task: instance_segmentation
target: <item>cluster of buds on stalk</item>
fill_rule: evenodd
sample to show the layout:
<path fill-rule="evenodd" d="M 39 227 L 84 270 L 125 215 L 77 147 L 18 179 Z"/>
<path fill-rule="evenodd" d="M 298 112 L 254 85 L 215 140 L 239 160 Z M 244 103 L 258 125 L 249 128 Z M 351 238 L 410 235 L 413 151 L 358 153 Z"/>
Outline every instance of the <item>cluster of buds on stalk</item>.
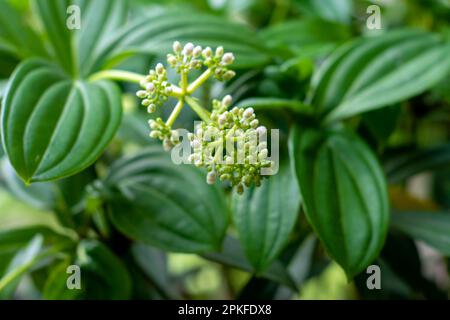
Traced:
<path fill-rule="evenodd" d="M 204 48 L 188 43 L 183 47 L 177 40 L 173 45 L 173 53 L 167 54 L 167 62 L 180 76 L 180 81 L 178 85 L 169 83 L 167 77 L 167 69 L 159 62 L 140 83 L 142 90 L 137 91 L 137 96 L 142 99 L 142 105 L 147 107 L 148 112 L 152 113 L 171 97 L 178 100 L 170 116 L 165 122 L 160 118 L 148 120 L 151 129 L 150 137 L 162 140 L 164 149 L 168 151 L 181 141 L 179 132 L 171 127 L 186 103 L 203 120 L 188 136 L 193 152 L 188 159 L 195 165 L 208 168 L 207 183 L 212 184 L 218 179 L 229 182 L 241 194 L 245 188 L 254 185 L 259 186 L 262 180 L 261 169 L 270 167 L 273 163 L 268 159 L 268 150 L 265 140 L 266 128 L 260 125 L 252 108 L 245 109 L 236 107 L 231 108 L 232 98 L 228 95 L 221 100 L 213 100 L 211 112 L 201 106 L 196 98 L 192 97 L 193 92 L 212 76 L 221 81 L 227 81 L 235 76 L 235 72 L 229 69 L 234 60 L 234 55 L 229 52 L 225 53 L 223 47 L 218 47 L 214 51 L 209 47 Z M 188 74 L 191 70 L 200 70 L 205 69 L 194 81 L 189 83 Z"/>
<path fill-rule="evenodd" d="M 242 108 L 234 107 L 230 110 L 227 108 L 231 105 L 232 99 L 228 94 L 221 101 L 213 100 L 213 110 L 211 114 L 211 122 L 207 123 L 203 122 L 196 127 L 194 133 L 189 135 L 193 152 L 188 159 L 197 166 L 204 166 L 208 169 L 207 184 L 214 184 L 218 177 L 221 181 L 230 181 L 231 185 L 236 187 L 238 193 L 243 193 L 244 186 L 249 187 L 253 184 L 259 187 L 262 179 L 261 168 L 271 168 L 272 161 L 268 160 L 268 152 L 266 140 L 266 130 L 265 126 L 260 126 L 252 108 Z"/>

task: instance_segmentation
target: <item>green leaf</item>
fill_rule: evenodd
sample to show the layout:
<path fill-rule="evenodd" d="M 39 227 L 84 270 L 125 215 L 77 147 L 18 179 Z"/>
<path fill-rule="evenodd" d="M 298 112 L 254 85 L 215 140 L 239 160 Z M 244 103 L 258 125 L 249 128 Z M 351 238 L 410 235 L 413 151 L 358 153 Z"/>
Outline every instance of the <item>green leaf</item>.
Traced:
<path fill-rule="evenodd" d="M 77 249 L 77 256 L 75 260 L 75 264 L 80 266 L 81 272 L 81 297 L 84 299 L 110 299 L 114 300 L 121 299 L 128 299 L 131 294 L 131 282 L 129 273 L 120 259 L 111 252 L 109 248 L 96 240 L 82 240 Z"/>
<path fill-rule="evenodd" d="M 351 20 L 353 11 L 353 1 L 349 0 L 297 0 L 293 2 L 304 14 L 320 17 L 326 20 L 338 22 L 350 24 Z"/>
<path fill-rule="evenodd" d="M 90 165 L 98 158 L 114 135 L 119 125 L 121 117 L 121 106 L 120 93 L 116 85 L 108 81 L 86 82 L 79 80 L 73 81 L 67 78 L 55 66 L 36 60 L 27 60 L 16 69 L 8 86 L 2 110 L 2 135 L 5 149 L 11 163 L 19 175 L 28 183 L 33 182 L 57 179 L 77 173 Z"/>
<path fill-rule="evenodd" d="M 247 68 L 260 66 L 266 64 L 269 58 L 264 47 L 257 38 L 254 33 L 244 26 L 229 22 L 221 18 L 198 13 L 178 10 L 162 10 L 158 9 L 151 12 L 118 32 L 104 48 L 98 60 L 98 64 L 108 56 L 108 61 L 117 63 L 120 59 L 138 53 L 157 54 L 164 55 L 171 50 L 173 41 L 177 40 L 183 43 L 192 42 L 197 45 L 214 47 L 223 46 L 226 51 L 234 52 L 237 61 L 233 64 L 233 68 Z"/>
<path fill-rule="evenodd" d="M 340 48 L 323 64 L 314 77 L 312 84 L 313 90 L 309 100 L 322 115 L 327 113 L 325 121 L 334 121 L 360 113 L 394 104 L 419 94 L 430 88 L 447 76 L 450 69 L 450 60 L 445 58 L 450 54 L 450 45 L 444 43 L 435 35 L 417 31 L 402 30 L 375 37 L 359 39 Z"/>
<path fill-rule="evenodd" d="M 446 256 L 450 256 L 450 215 L 446 213 L 418 212 L 402 212 L 392 214 L 392 226 L 415 239 L 420 240 L 426 243 L 439 251 Z"/>
<path fill-rule="evenodd" d="M 249 272 L 253 272 L 254 269 L 247 259 L 238 240 L 232 237 L 227 236 L 224 241 L 222 250 L 218 252 L 211 252 L 203 254 L 202 256 L 207 259 L 213 261 L 236 268 Z M 296 285 L 290 274 L 285 267 L 280 261 L 276 260 L 264 271 L 259 276 L 263 278 L 277 282 L 295 291 L 298 291 Z"/>
<path fill-rule="evenodd" d="M 174 285 L 173 281 L 171 281 L 169 271 L 168 273 L 167 258 L 167 254 L 163 251 L 150 246 L 139 243 L 134 243 L 131 248 L 131 252 L 136 263 L 158 290 L 160 292 L 168 299 L 181 299 L 181 298 Z"/>
<path fill-rule="evenodd" d="M 51 272 L 44 286 L 43 295 L 44 299 L 57 300 L 82 299 L 94 300 L 92 299 L 111 299 L 113 300 L 130 298 L 131 292 L 131 282 L 129 273 L 122 261 L 106 246 L 96 240 L 82 240 L 79 244 L 77 249 L 76 256 L 62 262 L 53 267 Z M 75 273 L 68 273 L 67 268 L 71 265 L 76 265 L 80 267 L 81 289 L 68 289 L 67 284 L 68 278 Z"/>
<path fill-rule="evenodd" d="M 388 160 L 385 165 L 386 173 L 391 183 L 399 183 L 412 176 L 423 171 L 430 170 L 450 164 L 450 144 L 444 144 L 428 149 L 415 151 L 400 155 Z"/>
<path fill-rule="evenodd" d="M 48 38 L 53 59 L 69 74 L 73 75 L 77 74 L 77 67 L 75 63 L 75 51 L 72 45 L 73 41 L 72 36 L 74 32 L 66 26 L 67 14 L 67 9 L 71 4 L 71 0 L 62 0 L 42 1 L 36 0 L 33 2 L 35 10 L 36 10 L 43 25 L 46 34 Z"/>
<path fill-rule="evenodd" d="M 349 278 L 354 276 L 376 258 L 383 244 L 387 230 L 389 217 L 386 184 L 383 174 L 374 154 L 359 138 L 350 132 L 336 131 L 331 130 L 323 132 L 317 130 L 297 127 L 293 130 L 290 140 L 290 152 L 298 180 L 307 217 L 309 221 L 329 253 L 345 270 Z"/>
<path fill-rule="evenodd" d="M 52 268 L 50 273 L 44 285 L 42 295 L 44 299 L 49 300 L 71 300 L 80 299 L 83 291 L 76 289 L 68 289 L 67 284 L 68 277 L 71 275 L 67 273 L 68 268 L 72 263 L 69 261 L 63 261 Z"/>
<path fill-rule="evenodd" d="M 159 145 L 148 149 L 130 158 L 126 158 L 118 161 L 110 168 L 110 173 L 103 182 L 109 194 L 108 200 L 111 204 L 111 219 L 116 228 L 131 238 L 169 251 L 186 252 L 201 252 L 213 250 L 219 247 L 224 236 L 228 221 L 228 212 L 223 192 L 216 186 L 210 186 L 206 184 L 204 173 L 191 165 L 176 165 L 172 163 L 170 156 Z"/>
<path fill-rule="evenodd" d="M 118 29 L 122 28 L 126 21 L 128 11 L 126 2 L 122 0 L 107 0 L 85 1 L 78 0 L 77 3 L 80 7 L 82 28 L 77 31 L 75 42 L 77 43 L 77 60 L 81 69 L 81 75 L 86 76 L 93 72 L 93 65 L 98 55 L 102 49 L 108 42 L 111 36 Z"/>
<path fill-rule="evenodd" d="M 3 276 L 0 280 L 0 298 L 6 298 L 11 296 L 14 292 L 16 288 L 19 283 L 21 276 L 29 270 L 39 259 L 39 255 L 42 249 L 43 243 L 43 236 L 39 234 L 32 238 L 28 244 L 22 249 L 16 253 L 6 270 L 5 274 Z"/>
<path fill-rule="evenodd" d="M 0 1 L 0 51 L 7 51 L 13 58 L 22 59 L 31 56 L 46 56 L 46 52 L 37 34 L 33 30 L 29 23 L 25 21 L 24 17 L 5 1 Z M 3 65 L 4 61 L 2 56 L 1 63 L 3 64 L 0 72 L 4 72 Z"/>
<path fill-rule="evenodd" d="M 316 47 L 324 47 L 330 45 L 334 46 L 338 43 L 350 38 L 350 30 L 345 25 L 330 22 L 315 18 L 305 18 L 307 19 L 293 20 L 278 24 L 262 30 L 260 34 L 261 37 L 268 47 L 273 47 L 281 49 L 286 48 L 294 53 L 301 54 L 306 50 Z"/>
<path fill-rule="evenodd" d="M 233 219 L 239 234 L 239 239 L 243 247 L 245 253 L 257 273 L 259 273 L 267 268 L 270 264 L 280 253 L 287 241 L 296 221 L 300 205 L 300 198 L 296 180 L 289 165 L 285 163 L 277 174 L 264 181 L 261 187 L 248 189 L 243 195 L 236 195 L 233 200 Z"/>

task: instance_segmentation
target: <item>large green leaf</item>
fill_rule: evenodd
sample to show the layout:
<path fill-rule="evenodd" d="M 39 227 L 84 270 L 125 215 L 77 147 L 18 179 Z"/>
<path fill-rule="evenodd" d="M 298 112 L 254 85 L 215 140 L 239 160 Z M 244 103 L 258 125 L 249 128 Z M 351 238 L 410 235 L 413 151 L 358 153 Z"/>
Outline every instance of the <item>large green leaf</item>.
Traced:
<path fill-rule="evenodd" d="M 264 47 L 252 31 L 244 26 L 229 22 L 222 18 L 198 13 L 178 10 L 158 10 L 151 11 L 143 17 L 130 24 L 125 28 L 119 31 L 103 49 L 103 54 L 99 56 L 98 64 L 108 56 L 109 63 L 118 62 L 122 58 L 135 53 L 160 54 L 164 55 L 171 50 L 172 42 L 177 40 L 183 43 L 192 42 L 199 45 L 216 47 L 221 46 L 235 54 L 236 60 L 232 67 L 254 67 L 267 63 L 269 58 Z"/>
<path fill-rule="evenodd" d="M 0 1 L 0 51 L 7 52 L 13 57 L 21 59 L 31 56 L 45 56 L 46 52 L 37 34 L 34 32 L 29 23 L 26 22 L 24 17 L 5 1 Z M 1 65 L 4 66 L 4 57 L 2 54 Z M 4 71 L 2 67 L 0 72 Z"/>
<path fill-rule="evenodd" d="M 283 247 L 286 243 L 295 224 L 300 205 L 300 198 L 296 180 L 288 163 L 284 163 L 277 174 L 264 181 L 261 187 L 248 189 L 244 195 L 235 195 L 233 203 L 233 219 L 238 231 L 240 241 L 247 257 L 253 266 L 256 272 L 260 272 L 266 269 L 270 264 L 278 255 Z"/>
<path fill-rule="evenodd" d="M 389 217 L 386 184 L 382 171 L 374 155 L 366 145 L 356 136 L 349 132 L 333 130 L 325 131 L 310 129 L 302 129 L 297 127 L 293 130 L 290 140 L 290 150 L 306 211 L 307 218 L 332 257 L 343 267 L 349 277 L 354 276 L 370 263 L 378 254 L 384 241 L 388 225 Z"/>
<path fill-rule="evenodd" d="M 371 110 L 387 106 L 419 94 L 430 88 L 447 76 L 450 69 L 450 60 L 445 58 L 450 55 L 450 45 L 443 42 L 435 35 L 417 31 L 402 30 L 375 37 L 359 39 L 340 48 L 321 66 L 313 79 L 311 102 L 321 114 L 327 114 L 326 121 L 333 121 Z"/>
<path fill-rule="evenodd" d="M 309 15 L 316 17 L 320 17 L 327 20 L 332 21 L 349 24 L 351 21 L 353 10 L 353 0 L 295 0 L 294 5 L 298 7 L 304 14 Z"/>
<path fill-rule="evenodd" d="M 228 222 L 228 211 L 223 193 L 218 187 L 206 185 L 205 174 L 193 166 L 172 164 L 170 155 L 163 151 L 161 146 L 154 146 L 130 158 L 126 158 L 118 161 L 110 168 L 110 172 L 104 181 L 107 193 L 111 193 L 108 200 L 111 204 L 111 218 L 116 228 L 133 239 L 171 251 L 186 252 L 202 252 L 217 249 L 221 244 Z"/>
<path fill-rule="evenodd" d="M 418 212 L 402 212 L 393 214 L 392 223 L 393 227 L 403 232 L 417 240 L 421 240 L 448 256 L 450 255 L 450 214 L 446 213 Z"/>
<path fill-rule="evenodd" d="M 5 149 L 11 163 L 19 175 L 27 182 L 45 181 L 60 178 L 71 175 L 87 167 L 97 159 L 112 138 L 119 125 L 121 116 L 121 103 L 119 89 L 112 83 L 107 81 L 89 82 L 67 79 L 58 68 L 47 63 L 36 60 L 28 60 L 19 66 L 13 75 L 6 92 L 2 113 L 2 136 Z"/>
<path fill-rule="evenodd" d="M 122 261 L 106 246 L 97 240 L 82 240 L 79 244 L 77 249 L 76 256 L 69 261 L 65 261 L 57 265 L 53 270 L 44 286 L 44 298 L 49 299 L 108 299 L 116 300 L 130 298 L 131 292 L 131 281 L 129 273 Z M 80 266 L 81 289 L 68 289 L 67 284 L 68 277 L 72 275 L 67 273 L 67 267 L 71 265 Z"/>
<path fill-rule="evenodd" d="M 66 24 L 67 18 L 68 18 L 67 11 L 72 2 L 69 0 L 61 0 L 43 1 L 35 0 L 33 3 L 35 9 L 38 14 L 43 26 L 50 45 L 49 46 L 53 58 L 68 74 L 75 75 L 77 74 L 75 51 L 72 38 L 74 31 L 69 29 Z"/>

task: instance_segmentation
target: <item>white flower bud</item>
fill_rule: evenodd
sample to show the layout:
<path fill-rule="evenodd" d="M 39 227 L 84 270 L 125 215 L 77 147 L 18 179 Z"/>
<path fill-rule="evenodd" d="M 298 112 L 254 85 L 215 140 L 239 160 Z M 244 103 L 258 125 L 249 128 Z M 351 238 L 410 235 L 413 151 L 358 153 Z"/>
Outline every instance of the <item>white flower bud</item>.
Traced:
<path fill-rule="evenodd" d="M 222 62 L 227 65 L 231 64 L 233 63 L 235 58 L 234 59 L 234 55 L 231 53 L 225 53 L 222 58 Z"/>
<path fill-rule="evenodd" d="M 223 79 L 227 81 L 233 78 L 236 74 L 234 71 L 230 70 L 229 70 L 223 75 Z"/>
<path fill-rule="evenodd" d="M 179 134 L 177 130 L 172 130 L 171 133 L 171 140 L 174 142 L 179 142 Z"/>
<path fill-rule="evenodd" d="M 168 63 L 173 66 L 176 65 L 177 61 L 176 57 L 175 57 L 172 55 L 170 55 L 167 59 Z"/>
<path fill-rule="evenodd" d="M 147 99 L 143 99 L 145 100 L 142 100 L 141 104 L 146 107 L 150 105 L 151 101 Z"/>
<path fill-rule="evenodd" d="M 156 121 L 152 119 L 151 118 L 148 122 L 149 125 L 151 129 L 155 130 L 156 129 L 159 127 Z"/>
<path fill-rule="evenodd" d="M 211 171 L 209 172 L 208 172 L 206 181 L 207 181 L 208 184 L 214 184 L 216 180 L 216 172 L 212 171 Z"/>
<path fill-rule="evenodd" d="M 202 52 L 202 55 L 206 58 L 208 58 L 212 56 L 212 51 L 210 47 L 205 48 Z"/>
<path fill-rule="evenodd" d="M 246 109 L 245 110 L 243 114 L 244 118 L 250 118 L 254 113 L 253 107 L 252 109 L 251 107 Z"/>
<path fill-rule="evenodd" d="M 156 130 L 150 132 L 150 137 L 153 138 L 158 138 L 160 134 L 160 132 Z"/>
<path fill-rule="evenodd" d="M 199 140 L 197 139 L 195 139 L 191 141 L 191 147 L 195 149 L 197 149 L 201 147 L 201 144 Z"/>
<path fill-rule="evenodd" d="M 173 145 L 171 141 L 169 139 L 165 138 L 163 141 L 163 147 L 165 151 L 170 151 L 172 149 Z"/>
<path fill-rule="evenodd" d="M 154 104 L 150 104 L 147 108 L 147 112 L 150 113 L 152 113 L 156 111 L 156 105 Z"/>
<path fill-rule="evenodd" d="M 147 92 L 144 90 L 140 90 L 136 92 L 137 97 L 138 97 L 142 99 L 146 97 L 147 96 Z"/>
<path fill-rule="evenodd" d="M 227 119 L 226 115 L 224 114 L 223 114 L 219 116 L 218 121 L 220 125 L 224 125 L 226 123 Z"/>
<path fill-rule="evenodd" d="M 190 43 L 188 43 L 184 46 L 183 53 L 188 56 L 190 56 L 193 52 L 194 46 L 193 44 L 189 42 Z"/>
<path fill-rule="evenodd" d="M 255 119 L 250 122 L 250 126 L 254 128 L 258 128 L 257 127 L 259 123 L 260 122 L 256 119 Z"/>
<path fill-rule="evenodd" d="M 260 151 L 267 148 L 267 143 L 265 142 L 261 142 L 260 144 L 259 142 L 258 149 Z"/>
<path fill-rule="evenodd" d="M 239 108 L 238 107 L 234 107 L 231 111 L 232 114 L 234 115 L 238 115 L 239 113 Z"/>
<path fill-rule="evenodd" d="M 193 56 L 196 57 L 200 56 L 200 55 L 202 52 L 202 47 L 200 46 L 196 46 L 193 50 Z"/>
<path fill-rule="evenodd" d="M 259 152 L 258 157 L 258 158 L 261 162 L 261 160 L 265 160 L 267 158 L 268 154 L 268 150 L 267 149 L 263 149 Z"/>
<path fill-rule="evenodd" d="M 145 87 L 147 91 L 152 92 L 155 90 L 155 85 L 151 82 L 145 85 L 147 86 Z"/>
<path fill-rule="evenodd" d="M 164 66 L 160 63 L 157 64 L 155 69 L 157 74 L 162 74 L 164 71 Z"/>
<path fill-rule="evenodd" d="M 221 57 L 223 55 L 224 51 L 223 47 L 222 46 L 218 46 L 220 47 L 217 47 L 215 53 L 216 57 Z"/>
<path fill-rule="evenodd" d="M 264 135 L 264 133 L 265 135 L 267 131 L 266 127 L 262 126 L 260 126 L 256 128 L 256 131 L 260 137 Z"/>
<path fill-rule="evenodd" d="M 222 104 L 226 107 L 229 107 L 231 105 L 232 101 L 232 97 L 230 95 L 226 95 L 222 100 Z"/>
<path fill-rule="evenodd" d="M 172 47 L 174 52 L 177 53 L 181 52 L 182 48 L 182 47 L 179 41 L 176 41 L 174 42 Z"/>
<path fill-rule="evenodd" d="M 170 95 L 172 92 L 173 91 L 171 86 L 169 86 L 165 88 L 165 94 Z"/>

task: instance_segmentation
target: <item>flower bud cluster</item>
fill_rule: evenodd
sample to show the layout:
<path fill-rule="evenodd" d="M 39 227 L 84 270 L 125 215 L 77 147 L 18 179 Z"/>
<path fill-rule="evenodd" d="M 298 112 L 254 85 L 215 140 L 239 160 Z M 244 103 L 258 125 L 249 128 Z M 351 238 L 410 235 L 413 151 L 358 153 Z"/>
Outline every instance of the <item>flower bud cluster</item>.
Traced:
<path fill-rule="evenodd" d="M 239 194 L 243 192 L 244 186 L 248 187 L 254 184 L 260 186 L 262 178 L 261 169 L 272 166 L 272 162 L 267 159 L 268 155 L 267 143 L 265 142 L 266 130 L 265 126 L 260 126 L 252 108 L 247 109 L 235 107 L 228 111 L 227 109 L 231 104 L 231 96 L 226 96 L 220 101 L 214 100 L 210 123 L 203 122 L 197 126 L 195 132 L 189 136 L 193 150 L 189 160 L 197 166 L 205 166 L 208 171 L 206 182 L 212 185 L 217 179 L 229 181 L 234 188 L 235 185 Z"/>
<path fill-rule="evenodd" d="M 170 126 L 166 125 L 160 117 L 155 120 L 151 118 L 148 122 L 151 129 L 150 137 L 159 139 L 163 142 L 163 146 L 166 151 L 170 151 L 176 144 L 180 143 L 180 136 L 178 130 L 172 130 Z"/>
<path fill-rule="evenodd" d="M 139 90 L 136 94 L 139 98 L 143 99 L 141 103 L 143 106 L 147 107 L 147 111 L 151 113 L 155 112 L 157 106 L 162 105 L 168 98 L 172 91 L 172 86 L 167 80 L 167 71 L 161 63 L 158 63 L 155 68 L 150 70 L 148 75 L 140 83 L 140 85 L 143 90 Z"/>
<path fill-rule="evenodd" d="M 234 55 L 231 53 L 224 53 L 223 47 L 219 47 L 214 51 L 209 47 L 203 48 L 200 46 L 195 46 L 191 43 L 187 43 L 183 48 L 177 40 L 173 45 L 173 53 L 167 54 L 167 61 L 171 67 L 175 69 L 179 73 L 195 69 L 199 69 L 204 66 L 210 69 L 216 78 L 221 81 L 225 81 L 229 80 L 235 76 L 235 72 L 226 68 L 234 62 Z"/>

